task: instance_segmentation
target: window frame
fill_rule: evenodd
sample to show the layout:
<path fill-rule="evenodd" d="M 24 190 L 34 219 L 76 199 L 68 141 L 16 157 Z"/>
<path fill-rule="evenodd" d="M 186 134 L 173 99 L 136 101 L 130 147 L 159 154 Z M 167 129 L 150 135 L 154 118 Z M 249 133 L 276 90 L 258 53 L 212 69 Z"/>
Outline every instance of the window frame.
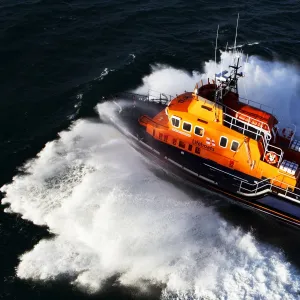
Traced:
<path fill-rule="evenodd" d="M 228 138 L 225 136 L 220 136 L 219 142 L 219 146 L 222 148 L 227 148 L 228 144 Z M 226 146 L 222 146 L 221 143 L 221 139 L 224 138 L 226 139 Z"/>
<path fill-rule="evenodd" d="M 192 124 L 192 123 L 185 121 L 183 121 L 182 124 L 182 130 L 186 132 L 191 132 L 193 127 Z M 188 124 L 192 127 L 191 128 L 189 131 L 184 129 L 184 127 L 183 129 L 184 123 Z"/>
<path fill-rule="evenodd" d="M 202 127 L 197 125 L 195 126 L 194 127 L 194 135 L 201 137 L 203 137 L 205 133 L 205 129 Z M 196 134 L 195 132 L 196 128 L 199 128 L 203 130 L 203 134 L 201 135 Z"/>
<path fill-rule="evenodd" d="M 172 126 L 176 128 L 180 128 L 180 126 L 181 118 L 180 118 L 176 116 L 172 115 L 171 118 L 171 122 Z M 174 126 L 172 120 L 173 118 L 179 121 L 179 125 L 178 126 Z"/>
<path fill-rule="evenodd" d="M 232 140 L 231 144 L 230 149 L 232 152 L 237 152 L 239 148 L 240 144 L 238 141 L 234 140 Z M 235 151 L 236 150 L 232 150 L 232 146 L 235 141 L 238 145 L 237 148 L 237 150 Z"/>

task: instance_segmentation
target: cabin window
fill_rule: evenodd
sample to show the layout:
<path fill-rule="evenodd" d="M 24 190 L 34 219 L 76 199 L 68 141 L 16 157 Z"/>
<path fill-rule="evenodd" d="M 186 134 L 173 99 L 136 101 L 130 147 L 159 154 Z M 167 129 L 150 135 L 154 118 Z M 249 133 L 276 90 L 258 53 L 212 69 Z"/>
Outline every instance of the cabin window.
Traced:
<path fill-rule="evenodd" d="M 200 154 L 200 148 L 198 147 L 195 148 L 195 153 L 198 154 Z"/>
<path fill-rule="evenodd" d="M 159 139 L 162 140 L 163 138 L 163 134 L 161 133 L 159 133 Z"/>
<path fill-rule="evenodd" d="M 175 145 L 177 144 L 177 140 L 175 139 L 174 138 L 172 142 L 174 146 Z"/>
<path fill-rule="evenodd" d="M 185 122 L 183 122 L 183 124 L 182 129 L 189 132 L 191 131 L 192 127 L 191 123 Z"/>
<path fill-rule="evenodd" d="M 190 151 L 192 151 L 193 147 L 193 146 L 189 144 L 188 149 Z"/>
<path fill-rule="evenodd" d="M 232 141 L 231 146 L 231 150 L 235 152 L 237 151 L 239 147 L 239 143 L 236 141 Z"/>
<path fill-rule="evenodd" d="M 221 136 L 219 145 L 224 148 L 228 147 L 227 146 L 228 140 L 226 137 L 222 136 Z"/>
<path fill-rule="evenodd" d="M 181 141 L 179 141 L 179 147 L 184 148 L 185 148 L 185 143 Z"/>
<path fill-rule="evenodd" d="M 196 126 L 195 127 L 194 131 L 195 135 L 197 135 L 201 137 L 203 137 L 204 133 L 204 129 L 202 127 Z"/>
<path fill-rule="evenodd" d="M 164 142 L 167 142 L 168 140 L 168 135 L 164 135 Z"/>
<path fill-rule="evenodd" d="M 173 115 L 171 119 L 172 121 L 172 125 L 175 127 L 179 127 L 180 125 L 180 118 L 174 116 Z"/>

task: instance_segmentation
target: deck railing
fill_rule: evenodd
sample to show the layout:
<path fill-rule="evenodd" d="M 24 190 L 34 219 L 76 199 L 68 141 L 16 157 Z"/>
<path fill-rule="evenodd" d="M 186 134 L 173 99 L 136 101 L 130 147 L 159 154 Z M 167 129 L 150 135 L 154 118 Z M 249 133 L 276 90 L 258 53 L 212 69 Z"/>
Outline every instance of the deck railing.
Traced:
<path fill-rule="evenodd" d="M 289 200 L 296 202 L 300 204 L 300 189 L 277 179 L 275 177 L 273 178 L 267 178 L 256 183 L 250 183 L 243 181 L 240 182 L 238 193 L 243 194 L 241 195 L 252 197 L 250 196 L 255 196 L 266 193 L 276 191 L 278 195 L 283 197 Z M 283 185 L 287 187 L 284 188 L 279 185 Z M 276 184 L 274 183 L 278 183 L 278 185 Z"/>
<path fill-rule="evenodd" d="M 292 134 L 290 138 L 289 147 L 290 147 L 292 142 L 293 142 L 296 132 L 296 128 L 297 128 L 295 124 L 291 124 L 284 129 L 290 129 L 292 132 Z"/>
<path fill-rule="evenodd" d="M 225 111 L 225 114 L 232 117 L 236 124 L 236 121 L 241 122 L 248 126 L 252 126 L 251 127 L 270 135 L 270 139 L 271 137 L 271 131 L 269 126 L 268 123 L 262 121 L 245 114 L 239 112 L 225 105 L 223 105 L 223 111 Z M 237 115 L 244 117 L 248 122 L 233 116 L 237 116 Z M 259 122 L 260 124 L 260 126 L 253 125 L 254 122 Z"/>
<path fill-rule="evenodd" d="M 278 168 L 282 160 L 284 152 L 278 147 L 270 144 L 271 139 L 272 137 L 269 126 L 268 124 L 261 121 L 261 126 L 256 126 L 251 124 L 251 120 L 257 120 L 249 116 L 239 113 L 239 115 L 242 115 L 248 118 L 248 122 L 238 119 L 232 115 L 237 115 L 238 112 L 224 105 L 223 108 L 223 121 L 228 127 L 232 129 L 232 127 L 237 128 L 238 131 L 245 135 L 245 133 L 249 134 L 253 136 L 254 134 L 256 141 L 260 137 L 263 144 L 264 150 L 263 158 L 266 154 L 266 153 L 272 151 L 278 157 L 278 161 L 276 165 Z M 231 110 L 231 114 L 226 113 L 229 110 Z M 263 124 L 269 130 L 265 130 Z M 241 123 L 245 126 L 240 126 L 239 123 Z M 255 129 L 255 132 L 252 130 Z"/>
<path fill-rule="evenodd" d="M 276 117 L 275 113 L 275 109 L 271 106 L 263 104 L 259 102 L 242 97 L 239 97 L 239 100 L 244 103 L 265 111 L 271 114 Z"/>
<path fill-rule="evenodd" d="M 173 96 L 162 93 L 156 93 L 152 91 L 152 93 L 147 95 L 140 94 L 129 92 L 121 92 L 112 96 L 112 98 L 116 99 L 122 99 L 135 101 L 150 102 L 154 102 L 166 105 L 172 100 L 172 97 Z"/>

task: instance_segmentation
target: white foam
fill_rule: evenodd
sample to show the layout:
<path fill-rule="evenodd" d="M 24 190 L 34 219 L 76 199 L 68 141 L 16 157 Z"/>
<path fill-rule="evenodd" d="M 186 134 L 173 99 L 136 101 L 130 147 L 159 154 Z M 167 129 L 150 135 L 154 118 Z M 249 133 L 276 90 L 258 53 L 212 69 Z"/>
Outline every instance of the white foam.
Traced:
<path fill-rule="evenodd" d="M 209 299 L 297 299 L 300 286 L 299 272 L 287 262 L 283 254 L 277 249 L 256 241 L 251 233 L 245 232 L 226 223 L 213 209 L 202 205 L 200 196 L 197 202 L 180 190 L 180 182 L 168 183 L 159 178 L 148 168 L 149 164 L 143 157 L 131 148 L 118 132 L 106 125 L 91 123 L 80 119 L 69 131 L 61 132 L 59 140 L 48 143 L 35 159 L 28 162 L 24 167 L 26 175 L 16 176 L 11 184 L 2 187 L 1 191 L 6 192 L 6 197 L 2 202 L 10 204 L 10 210 L 39 225 L 47 225 L 56 236 L 49 240 L 41 240 L 33 249 L 21 256 L 17 274 L 20 278 L 39 280 L 52 280 L 63 274 L 72 276 L 74 284 L 91 292 L 98 291 L 106 279 L 115 274 L 120 274 L 120 284 L 145 287 L 145 280 L 154 283 L 165 284 L 162 299 L 197 299 L 205 297 Z M 196 72 L 192 77 L 185 73 L 168 67 L 155 70 L 150 76 L 144 78 L 145 86 L 150 85 L 159 90 L 159 87 L 168 86 L 166 93 L 171 93 L 172 83 L 175 89 L 192 89 L 195 79 L 205 78 Z M 214 63 L 210 62 L 205 65 L 210 70 Z M 261 71 L 257 74 L 264 74 L 264 65 L 260 65 Z M 102 113 L 108 107 L 104 108 L 101 104 L 98 108 Z M 174 78 L 181 79 L 179 86 Z M 165 77 L 165 82 L 162 86 L 161 79 Z"/>
<path fill-rule="evenodd" d="M 121 274 L 120 283 L 124 285 L 140 285 L 146 279 L 154 283 L 163 283 L 167 286 L 163 297 L 182 296 L 208 296 L 213 299 L 222 298 L 226 295 L 231 299 L 239 299 L 245 296 L 251 298 L 264 292 L 263 296 L 271 299 L 282 298 L 287 292 L 291 300 L 299 284 L 299 279 L 282 255 L 269 247 L 258 244 L 250 233 L 245 233 L 226 224 L 211 208 L 203 207 L 200 202 L 195 202 L 174 185 L 161 180 L 148 170 L 146 162 L 120 137 L 118 132 L 104 125 L 80 121 L 70 131 L 61 133 L 59 140 L 47 144 L 37 158 L 27 163 L 25 169 L 30 175 L 15 177 L 13 183 L 2 188 L 7 194 L 4 203 L 11 203 L 11 209 L 37 224 L 45 224 L 57 236 L 50 240 L 42 240 L 30 251 L 22 256 L 17 271 L 18 277 L 45 280 L 53 279 L 62 274 L 68 274 L 75 277 L 73 283 L 90 291 L 98 290 L 105 279 L 117 273 Z"/>
<path fill-rule="evenodd" d="M 104 68 L 104 69 L 99 76 L 95 77 L 94 80 L 101 81 L 103 80 L 105 76 L 106 76 L 111 72 L 116 71 L 113 69 Z"/>
<path fill-rule="evenodd" d="M 260 43 L 259 41 L 255 41 L 253 42 L 249 42 L 244 44 L 240 44 L 236 45 L 236 48 L 242 48 L 246 45 L 251 46 L 260 44 Z M 229 46 L 228 49 L 231 50 L 235 47 L 232 46 Z"/>

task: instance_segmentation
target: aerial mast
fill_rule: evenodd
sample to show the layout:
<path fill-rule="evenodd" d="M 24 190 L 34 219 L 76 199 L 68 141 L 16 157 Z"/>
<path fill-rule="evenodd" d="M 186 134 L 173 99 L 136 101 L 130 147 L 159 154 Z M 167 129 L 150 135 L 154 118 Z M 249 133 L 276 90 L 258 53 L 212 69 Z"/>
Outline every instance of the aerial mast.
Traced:
<path fill-rule="evenodd" d="M 218 37 L 219 25 L 218 25 L 216 38 L 215 51 L 215 68 L 217 71 L 217 53 Z M 217 96 L 217 91 L 218 93 L 217 87 L 216 74 L 216 70 L 215 72 L 215 83 L 216 87 L 215 92 L 215 102 L 216 104 Z"/>
<path fill-rule="evenodd" d="M 237 73 L 239 68 L 239 61 L 240 57 L 237 55 L 237 61 L 235 64 L 235 58 L 234 61 L 234 66 L 230 66 L 234 69 L 234 79 L 233 79 L 235 91 L 238 95 L 237 77 L 237 76 L 241 74 L 239 74 Z M 239 18 L 239 12 L 238 14 L 236 26 L 236 29 L 234 45 L 234 55 L 237 54 L 236 46 L 237 36 L 238 32 Z"/>
<path fill-rule="evenodd" d="M 237 19 L 236 32 L 235 37 L 234 48 L 234 52 L 236 52 L 236 43 L 238 30 L 239 16 L 239 12 L 238 15 Z"/>
<path fill-rule="evenodd" d="M 217 68 L 217 57 L 216 59 L 217 55 L 217 49 L 218 37 L 219 25 L 218 25 L 216 38 L 215 51 L 215 65 Z"/>

